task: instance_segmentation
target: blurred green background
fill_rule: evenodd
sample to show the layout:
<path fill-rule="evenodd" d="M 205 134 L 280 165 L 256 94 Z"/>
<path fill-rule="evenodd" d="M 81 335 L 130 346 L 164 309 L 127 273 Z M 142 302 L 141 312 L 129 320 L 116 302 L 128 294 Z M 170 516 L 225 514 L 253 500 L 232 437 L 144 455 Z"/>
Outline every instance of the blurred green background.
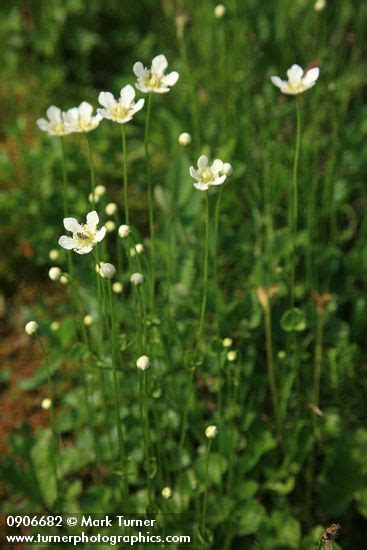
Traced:
<path fill-rule="evenodd" d="M 367 3 L 360 1 L 326 2 L 325 9 L 317 13 L 311 0 L 227 0 L 224 18 L 214 16 L 214 1 L 18 0 L 2 2 L 0 9 L 1 72 L 0 231 L 1 330 L 3 342 L 22 332 L 24 322 L 32 313 L 46 324 L 67 311 L 60 294 L 47 280 L 50 253 L 62 231 L 62 177 L 59 142 L 41 133 L 35 123 L 52 103 L 65 110 L 85 100 L 97 107 L 98 91 L 107 90 L 117 94 L 123 85 L 134 82 L 132 67 L 137 59 L 148 65 L 155 55 L 165 53 L 171 69 L 180 72 L 180 80 L 168 95 L 153 98 L 152 155 L 159 251 L 164 255 L 170 183 L 176 181 L 174 301 L 182 339 L 194 329 L 201 263 L 198 236 L 201 230 L 200 195 L 192 187 L 187 169 L 203 151 L 233 164 L 234 173 L 225 189 L 220 217 L 219 274 L 223 305 L 220 335 L 233 337 L 241 355 L 245 432 L 236 451 L 252 457 L 243 469 L 239 458 L 236 495 L 226 496 L 223 507 L 236 510 L 240 527 L 234 540 L 244 548 L 312 548 L 313 529 L 334 520 L 343 524 L 339 542 L 344 549 L 363 548 L 367 513 L 366 346 L 367 317 L 366 180 L 366 43 Z M 302 150 L 300 162 L 300 220 L 297 244 L 297 300 L 305 312 L 308 327 L 299 340 L 299 387 L 288 398 L 289 419 L 284 462 L 280 464 L 271 457 L 276 445 L 267 431 L 270 409 L 266 392 L 262 312 L 253 289 L 260 286 L 278 285 L 284 297 L 283 266 L 291 244 L 287 226 L 287 196 L 293 158 L 295 123 L 293 98 L 284 96 L 270 84 L 270 75 L 284 76 L 290 65 L 320 66 L 320 77 L 315 87 L 302 96 Z M 320 434 L 316 447 L 314 480 L 310 496 L 307 485 L 308 459 L 310 450 L 309 395 L 314 357 L 315 330 L 312 293 L 332 295 L 324 331 Z M 145 116 L 138 116 L 127 128 L 132 219 L 143 241 L 148 235 L 143 137 Z M 119 130 L 105 121 L 93 135 L 97 182 L 107 187 L 105 202 L 121 199 L 121 158 Z M 86 143 L 78 134 L 68 136 L 66 144 L 74 216 L 86 214 L 89 183 Z M 26 358 L 15 360 L 3 353 L 5 372 L 1 386 L 4 394 L 11 390 L 17 400 L 22 389 L 11 383 L 11 369 L 24 369 Z M 275 351 L 284 350 L 286 338 L 279 325 L 284 306 L 279 300 L 273 309 Z M 3 486 L 3 494 L 20 510 L 21 488 L 16 483 Z M 292 385 L 292 377 L 281 354 L 276 357 L 284 389 Z M 185 130 L 193 135 L 193 145 L 182 151 L 177 136 Z M 67 334 L 54 343 L 55 349 L 69 342 Z M 24 391 L 38 391 L 33 384 Z M 79 274 L 88 270 L 82 262 Z M 157 275 L 163 279 L 163 265 Z"/>

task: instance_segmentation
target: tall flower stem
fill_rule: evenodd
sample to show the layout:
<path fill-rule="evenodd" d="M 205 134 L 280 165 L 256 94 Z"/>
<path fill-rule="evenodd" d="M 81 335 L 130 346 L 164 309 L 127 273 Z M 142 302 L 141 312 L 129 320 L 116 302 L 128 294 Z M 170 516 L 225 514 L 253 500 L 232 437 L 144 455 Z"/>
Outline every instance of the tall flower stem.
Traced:
<path fill-rule="evenodd" d="M 313 396 L 313 404 L 315 407 L 319 407 L 320 390 L 321 370 L 322 366 L 323 344 L 324 317 L 323 311 L 317 310 L 316 325 L 315 347 L 314 364 Z"/>
<path fill-rule="evenodd" d="M 203 277 L 203 289 L 199 323 L 196 345 L 191 368 L 190 379 L 188 389 L 188 394 L 185 403 L 180 440 L 180 450 L 182 450 L 186 436 L 188 421 L 188 414 L 194 387 L 195 374 L 196 370 L 196 365 L 203 331 L 206 309 L 207 297 L 208 275 L 209 243 L 209 228 L 210 222 L 209 199 L 208 192 L 205 192 L 205 235 L 204 254 Z"/>
<path fill-rule="evenodd" d="M 294 158 L 293 166 L 292 181 L 290 199 L 290 224 L 292 244 L 290 261 L 291 265 L 290 267 L 291 275 L 290 286 L 291 300 L 291 308 L 293 308 L 295 299 L 294 297 L 295 277 L 296 249 L 296 240 L 298 224 L 298 170 L 301 139 L 301 115 L 300 100 L 298 96 L 296 96 L 296 138 Z"/>
<path fill-rule="evenodd" d="M 264 318 L 265 332 L 266 346 L 267 366 L 268 378 L 272 401 L 278 432 L 279 436 L 281 432 L 281 417 L 280 412 L 278 391 L 277 388 L 275 371 L 273 357 L 272 332 L 271 329 L 271 315 L 270 302 L 263 308 L 264 312 Z"/>
<path fill-rule="evenodd" d="M 111 281 L 107 279 L 108 295 L 108 299 L 110 318 L 110 331 L 111 352 L 112 362 L 113 380 L 115 403 L 116 426 L 118 438 L 119 451 L 123 481 L 122 486 L 123 497 L 127 499 L 128 493 L 128 478 L 126 468 L 126 454 L 124 437 L 122 429 L 120 394 L 117 373 L 117 358 L 116 335 L 116 327 L 113 303 L 112 296 Z"/>
<path fill-rule="evenodd" d="M 210 438 L 208 441 L 206 457 L 205 469 L 204 484 L 203 511 L 202 509 L 202 534 L 204 535 L 205 528 L 206 524 L 207 502 L 208 484 L 208 475 L 211 445 L 212 442 Z"/>
<path fill-rule="evenodd" d="M 215 207 L 214 220 L 214 258 L 213 262 L 214 268 L 213 273 L 214 278 L 215 298 L 216 318 L 216 322 L 217 338 L 220 334 L 220 294 L 218 284 L 218 258 L 217 254 L 218 242 L 219 218 L 219 214 L 222 194 L 223 189 L 223 185 L 221 185 L 218 193 Z"/>
<path fill-rule="evenodd" d="M 93 208 L 94 210 L 95 208 L 95 173 L 93 157 L 93 147 L 91 138 L 89 134 L 90 133 L 85 133 L 86 137 L 88 146 L 88 159 L 90 174 L 90 180 L 91 200 Z"/>
<path fill-rule="evenodd" d="M 60 136 L 60 142 L 62 158 L 63 187 L 63 210 L 64 218 L 68 217 L 68 211 L 69 213 L 68 204 L 68 183 L 67 164 L 66 153 L 65 149 L 64 138 Z M 67 251 L 67 258 L 69 274 L 72 278 L 74 273 L 73 266 L 73 262 L 72 255 L 71 251 Z"/>
<path fill-rule="evenodd" d="M 147 197 L 148 199 L 149 219 L 150 241 L 150 255 L 151 259 L 150 274 L 150 290 L 151 310 L 154 311 L 155 289 L 155 247 L 154 224 L 154 215 L 153 192 L 152 179 L 151 175 L 150 154 L 149 144 L 150 138 L 151 107 L 152 103 L 152 93 L 148 93 L 148 97 L 147 110 L 145 127 L 144 142 L 146 161 L 146 168 L 148 188 L 148 193 Z"/>
<path fill-rule="evenodd" d="M 126 135 L 126 131 L 125 126 L 123 123 L 121 126 L 122 145 L 123 167 L 123 193 L 124 201 L 125 223 L 127 225 L 129 225 L 129 216 L 128 193 L 128 187 L 127 164 L 127 156 Z"/>

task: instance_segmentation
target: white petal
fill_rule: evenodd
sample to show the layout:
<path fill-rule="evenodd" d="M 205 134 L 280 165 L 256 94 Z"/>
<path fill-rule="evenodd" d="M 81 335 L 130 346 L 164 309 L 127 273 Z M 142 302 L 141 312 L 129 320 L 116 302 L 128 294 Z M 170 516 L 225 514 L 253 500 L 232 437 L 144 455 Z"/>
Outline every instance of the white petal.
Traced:
<path fill-rule="evenodd" d="M 78 111 L 79 109 L 79 114 L 82 119 L 90 120 L 90 119 L 92 116 L 93 110 L 93 106 L 87 102 L 83 101 L 79 106 Z"/>
<path fill-rule="evenodd" d="M 137 82 L 135 85 L 135 87 L 144 93 L 148 93 L 149 91 L 147 87 L 141 83 Z"/>
<path fill-rule="evenodd" d="M 77 248 L 76 247 L 75 252 L 81 255 L 86 254 L 92 251 L 93 247 L 92 245 L 88 245 L 88 246 Z"/>
<path fill-rule="evenodd" d="M 209 187 L 210 186 L 206 183 L 195 182 L 194 184 L 193 184 L 196 189 L 203 191 L 208 189 Z"/>
<path fill-rule="evenodd" d="M 199 169 L 203 169 L 207 167 L 208 163 L 208 157 L 204 155 L 201 155 L 198 160 L 198 167 Z"/>
<path fill-rule="evenodd" d="M 319 76 L 319 68 L 312 68 L 306 73 L 303 79 L 303 83 L 307 86 L 313 85 L 315 83 Z"/>
<path fill-rule="evenodd" d="M 63 222 L 65 229 L 74 233 L 77 233 L 79 230 L 80 232 L 81 227 L 77 220 L 74 218 L 68 217 L 70 218 L 64 218 Z"/>
<path fill-rule="evenodd" d="M 195 178 L 193 179 L 198 179 L 197 172 L 194 167 L 191 166 L 189 170 L 191 177 Z"/>
<path fill-rule="evenodd" d="M 217 177 L 213 182 L 212 180 L 211 185 L 220 185 L 225 181 L 227 176 L 225 175 L 221 175 L 223 176 Z"/>
<path fill-rule="evenodd" d="M 39 128 L 43 131 L 48 131 L 49 122 L 46 119 L 42 118 L 41 118 L 36 121 L 36 122 Z"/>
<path fill-rule="evenodd" d="M 98 101 L 103 107 L 107 108 L 112 106 L 115 104 L 115 100 L 113 94 L 109 92 L 100 92 L 99 96 L 98 97 Z"/>
<path fill-rule="evenodd" d="M 63 120 L 68 123 L 72 123 L 78 120 L 79 116 L 79 113 L 78 108 L 72 108 L 70 109 L 64 113 L 62 115 Z"/>
<path fill-rule="evenodd" d="M 55 106 L 51 106 L 46 110 L 47 116 L 51 122 L 60 122 L 61 120 L 61 109 Z"/>
<path fill-rule="evenodd" d="M 175 85 L 179 78 L 179 73 L 175 71 L 174 71 L 170 73 L 163 78 L 163 83 L 167 86 L 171 86 Z"/>
<path fill-rule="evenodd" d="M 143 76 L 145 74 L 146 70 L 141 62 L 136 62 L 133 66 L 133 71 L 136 76 L 139 77 Z"/>
<path fill-rule="evenodd" d="M 134 88 L 130 85 L 126 85 L 126 86 L 122 88 L 120 92 L 121 102 L 123 105 L 129 107 L 133 101 L 135 97 L 135 92 Z"/>
<path fill-rule="evenodd" d="M 152 65 L 151 67 L 152 73 L 160 77 L 162 76 L 164 72 L 168 65 L 168 63 L 166 57 L 162 54 L 161 54 L 157 56 L 152 60 Z"/>
<path fill-rule="evenodd" d="M 88 213 L 86 218 L 87 222 L 88 229 L 93 233 L 96 231 L 96 228 L 99 222 L 99 217 L 96 211 L 91 211 L 93 212 Z"/>
<path fill-rule="evenodd" d="M 271 78 L 271 82 L 276 86 L 280 89 L 284 82 L 280 77 L 276 76 L 272 76 Z"/>
<path fill-rule="evenodd" d="M 134 108 L 133 108 L 135 113 L 139 111 L 143 108 L 145 101 L 145 99 L 139 99 L 134 106 Z"/>
<path fill-rule="evenodd" d="M 215 159 L 212 164 L 212 166 L 211 168 L 214 173 L 218 174 L 223 168 L 223 162 L 219 159 Z"/>
<path fill-rule="evenodd" d="M 300 81 L 303 75 L 303 70 L 299 65 L 295 64 L 294 65 L 293 64 L 289 70 L 288 68 L 287 75 L 290 83 L 296 83 Z"/>
<path fill-rule="evenodd" d="M 65 236 L 61 236 L 59 239 L 58 244 L 62 247 L 69 250 L 73 249 L 76 245 L 74 241 L 71 237 Z"/>
<path fill-rule="evenodd" d="M 104 237 L 105 237 L 106 231 L 106 227 L 101 227 L 103 228 L 99 229 L 94 238 L 94 242 L 101 242 Z"/>

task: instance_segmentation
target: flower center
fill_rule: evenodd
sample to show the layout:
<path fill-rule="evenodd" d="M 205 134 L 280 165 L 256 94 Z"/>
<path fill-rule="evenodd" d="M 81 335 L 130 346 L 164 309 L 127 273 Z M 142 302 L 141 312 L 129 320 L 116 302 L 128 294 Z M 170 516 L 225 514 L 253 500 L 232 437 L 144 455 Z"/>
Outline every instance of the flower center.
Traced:
<path fill-rule="evenodd" d="M 212 171 L 208 168 L 202 170 L 198 173 L 200 180 L 204 183 L 208 183 L 212 181 L 213 181 L 214 177 Z"/>
<path fill-rule="evenodd" d="M 161 85 L 161 79 L 157 76 L 153 74 L 149 74 L 148 78 L 147 79 L 147 87 L 153 89 L 159 88 Z"/>
<path fill-rule="evenodd" d="M 303 90 L 304 85 L 302 81 L 301 80 L 293 83 L 289 83 L 289 87 L 294 91 L 298 91 Z"/>
<path fill-rule="evenodd" d="M 80 232 L 76 233 L 75 237 L 74 237 L 77 242 L 79 246 L 84 247 L 90 246 L 93 242 L 94 237 L 90 230 L 84 225 L 83 228 L 82 232 Z"/>
<path fill-rule="evenodd" d="M 61 134 L 65 132 L 66 126 L 63 122 L 56 122 L 51 124 L 51 131 L 56 134 Z"/>
<path fill-rule="evenodd" d="M 129 109 L 121 104 L 122 103 L 118 103 L 112 108 L 111 112 L 112 116 L 118 119 L 122 119 L 126 117 L 128 115 Z"/>
<path fill-rule="evenodd" d="M 87 131 L 91 129 L 92 127 L 92 121 L 90 120 L 79 119 L 77 125 L 78 129 L 81 131 Z"/>

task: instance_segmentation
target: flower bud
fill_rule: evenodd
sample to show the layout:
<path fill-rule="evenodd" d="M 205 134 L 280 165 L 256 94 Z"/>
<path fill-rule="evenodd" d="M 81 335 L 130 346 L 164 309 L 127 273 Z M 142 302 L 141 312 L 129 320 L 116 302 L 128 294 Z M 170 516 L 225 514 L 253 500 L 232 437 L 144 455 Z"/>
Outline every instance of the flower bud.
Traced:
<path fill-rule="evenodd" d="M 94 320 L 92 315 L 88 314 L 86 316 L 85 314 L 83 321 L 86 326 L 90 326 L 93 322 Z"/>
<path fill-rule="evenodd" d="M 314 9 L 316 12 L 320 12 L 324 10 L 326 6 L 326 0 L 317 0 L 314 5 Z"/>
<path fill-rule="evenodd" d="M 162 489 L 162 497 L 167 500 L 172 498 L 173 494 L 172 488 L 168 486 Z"/>
<path fill-rule="evenodd" d="M 108 203 L 105 208 L 106 214 L 109 216 L 113 216 L 117 211 L 117 207 L 116 203 L 110 202 L 112 203 Z"/>
<path fill-rule="evenodd" d="M 106 187 L 103 185 L 97 185 L 95 188 L 95 195 L 98 197 L 100 197 L 104 195 L 106 191 Z"/>
<path fill-rule="evenodd" d="M 130 249 L 130 256 L 133 257 L 137 254 L 141 254 L 144 250 L 144 245 L 141 243 L 137 243 L 135 246 Z"/>
<path fill-rule="evenodd" d="M 105 225 L 107 232 L 113 232 L 115 230 L 116 226 L 115 222 L 112 220 L 107 220 L 104 225 Z"/>
<path fill-rule="evenodd" d="M 178 140 L 180 145 L 184 146 L 188 146 L 191 143 L 192 139 L 191 135 L 189 133 L 185 132 L 180 134 Z"/>
<path fill-rule="evenodd" d="M 227 337 L 228 338 L 224 338 L 222 342 L 223 347 L 228 348 L 232 346 L 233 342 L 233 340 L 231 338 Z"/>
<path fill-rule="evenodd" d="M 25 326 L 25 331 L 27 335 L 33 335 L 38 330 L 39 326 L 37 322 L 35 321 L 29 321 Z"/>
<path fill-rule="evenodd" d="M 136 365 L 139 370 L 143 371 L 147 370 L 150 366 L 150 360 L 148 356 L 144 355 L 140 357 L 139 357 L 136 362 Z"/>
<path fill-rule="evenodd" d="M 123 239 L 124 238 L 125 238 L 129 235 L 131 231 L 130 226 L 126 225 L 120 225 L 118 231 L 119 237 Z"/>
<path fill-rule="evenodd" d="M 99 273 L 102 277 L 106 279 L 110 279 L 113 278 L 116 273 L 116 269 L 114 265 L 110 263 L 101 262 L 100 265 Z"/>
<path fill-rule="evenodd" d="M 141 286 L 144 282 L 144 275 L 140 273 L 135 273 L 131 275 L 130 280 L 130 281 L 133 286 Z"/>
<path fill-rule="evenodd" d="M 51 267 L 49 270 L 48 274 L 50 279 L 53 281 L 55 281 L 59 280 L 62 274 L 62 272 L 60 268 L 58 267 Z"/>
<path fill-rule="evenodd" d="M 219 19 L 223 17 L 224 16 L 226 12 L 226 7 L 222 4 L 218 4 L 214 9 L 214 14 L 217 19 Z"/>
<path fill-rule="evenodd" d="M 60 323 L 56 321 L 53 321 L 50 326 L 51 330 L 54 332 L 58 331 L 60 327 Z"/>
<path fill-rule="evenodd" d="M 59 279 L 60 283 L 65 285 L 68 284 L 69 281 L 67 275 L 63 274 L 62 274 Z"/>
<path fill-rule="evenodd" d="M 42 409 L 47 410 L 51 408 L 52 404 L 52 400 L 48 398 L 46 398 L 42 400 L 41 405 Z"/>
<path fill-rule="evenodd" d="M 116 283 L 113 283 L 112 288 L 113 292 L 117 293 L 115 294 L 119 294 L 123 291 L 123 287 L 122 283 L 118 282 L 114 282 Z"/>
<path fill-rule="evenodd" d="M 49 253 L 49 257 L 52 261 L 56 261 L 59 257 L 59 251 L 55 249 L 52 249 Z"/>
<path fill-rule="evenodd" d="M 232 362 L 236 361 L 237 357 L 237 351 L 232 350 L 227 353 L 227 360 L 231 362 Z"/>
<path fill-rule="evenodd" d="M 91 193 L 89 193 L 88 197 L 88 201 L 93 204 L 93 203 L 97 204 L 99 202 L 100 198 L 100 196 L 95 193 L 94 196 L 94 201 L 93 198 L 93 194 Z"/>
<path fill-rule="evenodd" d="M 209 425 L 205 430 L 205 435 L 208 439 L 212 439 L 216 437 L 218 433 L 218 430 L 217 426 L 213 425 Z"/>

